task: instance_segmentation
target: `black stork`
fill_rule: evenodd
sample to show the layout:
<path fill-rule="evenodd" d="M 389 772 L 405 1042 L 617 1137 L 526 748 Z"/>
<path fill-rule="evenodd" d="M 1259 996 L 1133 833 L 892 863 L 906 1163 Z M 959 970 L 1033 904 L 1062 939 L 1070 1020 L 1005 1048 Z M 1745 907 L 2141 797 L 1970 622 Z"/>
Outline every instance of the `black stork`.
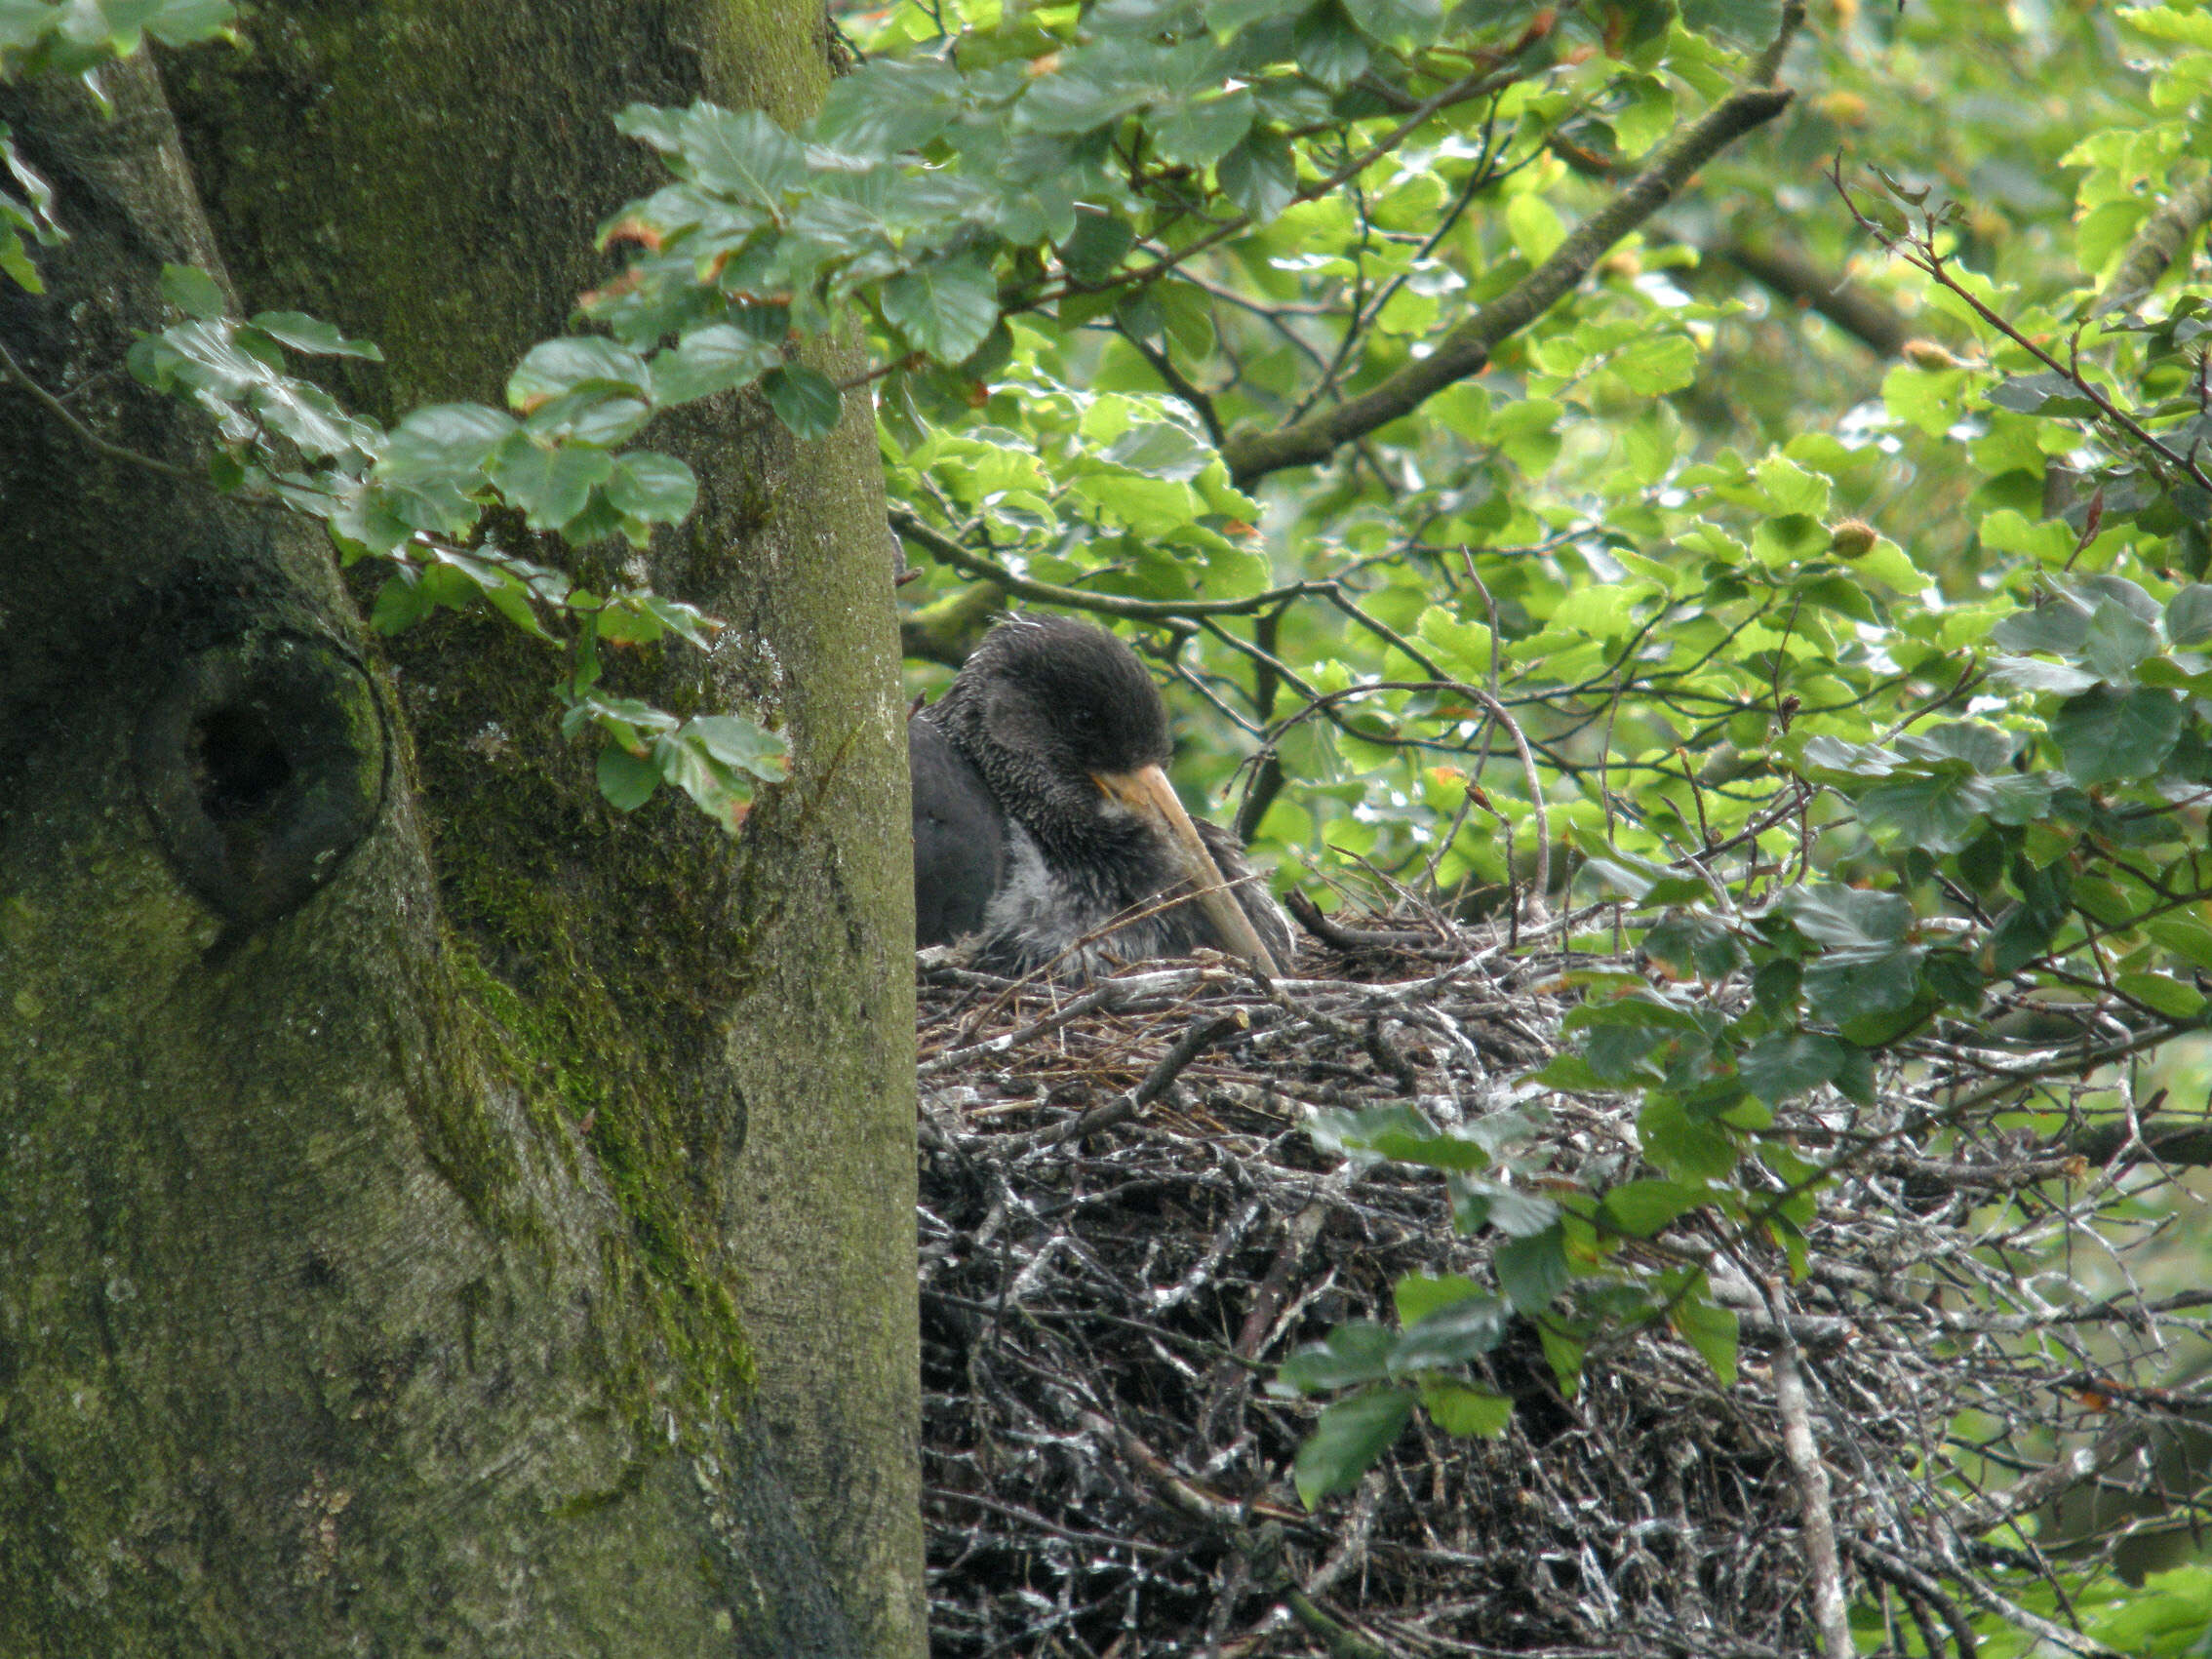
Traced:
<path fill-rule="evenodd" d="M 1016 976 L 1041 968 L 1068 977 L 1088 975 L 1120 962 L 1218 948 L 1272 975 L 1290 963 L 1293 947 L 1288 921 L 1229 832 L 1189 819 L 1162 770 L 1172 749 L 1166 714 L 1151 676 L 1126 643 L 1098 628 L 1060 617 L 1023 616 L 1000 624 L 978 646 L 942 698 L 909 721 L 915 830 L 918 945 L 941 944 L 977 932 L 976 966 Z"/>

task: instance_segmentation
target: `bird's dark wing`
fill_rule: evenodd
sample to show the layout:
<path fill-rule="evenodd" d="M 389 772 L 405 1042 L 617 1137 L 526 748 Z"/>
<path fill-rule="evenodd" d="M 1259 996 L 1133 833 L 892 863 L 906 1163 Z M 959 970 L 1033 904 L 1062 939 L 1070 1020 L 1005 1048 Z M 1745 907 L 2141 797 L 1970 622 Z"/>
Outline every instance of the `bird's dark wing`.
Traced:
<path fill-rule="evenodd" d="M 1205 819 L 1194 820 L 1199 835 L 1225 880 L 1233 884 L 1238 902 L 1280 968 L 1288 973 L 1296 954 L 1296 942 L 1289 917 L 1272 893 L 1264 877 L 1256 872 L 1244 848 L 1231 831 Z"/>
<path fill-rule="evenodd" d="M 1007 862 L 1003 814 L 979 771 L 926 714 L 909 721 L 909 742 L 913 794 L 917 946 L 945 944 L 979 928 L 988 902 L 1006 880 Z"/>

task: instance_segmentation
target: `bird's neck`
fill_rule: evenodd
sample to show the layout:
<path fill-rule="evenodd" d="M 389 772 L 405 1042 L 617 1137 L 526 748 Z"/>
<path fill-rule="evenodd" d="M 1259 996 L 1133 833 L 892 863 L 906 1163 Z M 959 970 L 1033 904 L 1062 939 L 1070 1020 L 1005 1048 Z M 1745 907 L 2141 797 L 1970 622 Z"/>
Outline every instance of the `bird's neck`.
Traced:
<path fill-rule="evenodd" d="M 994 742 L 982 729 L 982 710 L 970 699 L 959 696 L 957 688 L 923 717 L 934 718 L 958 749 L 976 767 L 1002 810 L 1018 823 L 1047 857 L 1056 863 L 1081 865 L 1093 872 L 1100 885 L 1134 895 L 1155 890 L 1171 873 L 1154 840 L 1134 816 L 1113 806 L 1087 776 L 1067 777 L 1049 767 Z"/>

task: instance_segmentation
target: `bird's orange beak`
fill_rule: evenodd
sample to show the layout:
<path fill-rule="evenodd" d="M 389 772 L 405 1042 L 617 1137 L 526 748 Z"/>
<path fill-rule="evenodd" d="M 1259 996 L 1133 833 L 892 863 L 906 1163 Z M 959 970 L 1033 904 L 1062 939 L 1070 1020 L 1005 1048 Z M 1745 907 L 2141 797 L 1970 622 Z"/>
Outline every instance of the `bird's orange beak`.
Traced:
<path fill-rule="evenodd" d="M 1161 768 L 1155 765 L 1125 773 L 1092 773 L 1093 779 L 1104 793 L 1129 809 L 1161 832 L 1176 855 L 1182 874 L 1221 940 L 1262 974 L 1273 976 L 1281 971 L 1205 845 Z"/>

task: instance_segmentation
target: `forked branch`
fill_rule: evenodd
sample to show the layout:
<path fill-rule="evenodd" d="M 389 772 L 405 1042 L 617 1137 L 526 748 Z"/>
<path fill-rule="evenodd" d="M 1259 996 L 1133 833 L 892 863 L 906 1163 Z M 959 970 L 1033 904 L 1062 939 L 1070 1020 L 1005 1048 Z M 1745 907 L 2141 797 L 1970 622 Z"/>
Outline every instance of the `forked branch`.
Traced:
<path fill-rule="evenodd" d="M 1679 130 L 1616 197 L 1583 222 L 1526 278 L 1445 336 L 1434 351 L 1361 394 L 1279 429 L 1242 432 L 1221 450 L 1233 479 L 1241 488 L 1278 470 L 1325 461 L 1339 449 L 1407 415 L 1448 385 L 1483 371 L 1499 343 L 1526 328 L 1583 281 L 1608 250 L 1666 204 L 1698 170 L 1728 145 L 1782 113 L 1795 94 L 1770 83 L 1771 69 L 1801 20 L 1801 6 L 1787 6 L 1782 30 L 1750 78 L 1695 121 Z"/>

